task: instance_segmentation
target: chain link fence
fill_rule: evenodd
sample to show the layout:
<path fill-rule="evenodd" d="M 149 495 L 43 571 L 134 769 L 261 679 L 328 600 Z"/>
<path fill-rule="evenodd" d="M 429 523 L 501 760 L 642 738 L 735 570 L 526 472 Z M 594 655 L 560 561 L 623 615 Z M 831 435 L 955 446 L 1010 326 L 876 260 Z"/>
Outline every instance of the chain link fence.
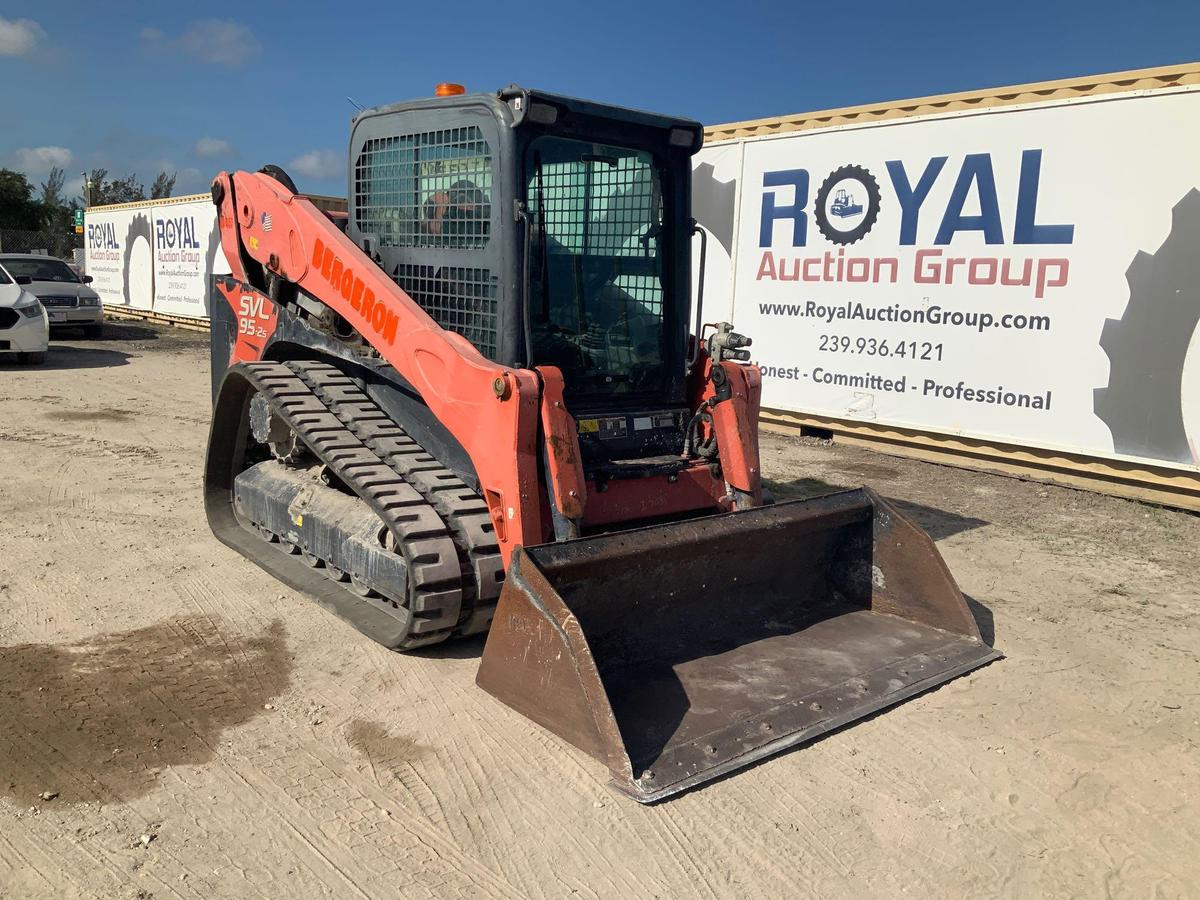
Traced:
<path fill-rule="evenodd" d="M 0 253 L 42 253 L 68 260 L 74 260 L 74 251 L 83 247 L 83 236 L 57 230 L 43 230 L 33 231 L 10 229 L 0 229 Z"/>

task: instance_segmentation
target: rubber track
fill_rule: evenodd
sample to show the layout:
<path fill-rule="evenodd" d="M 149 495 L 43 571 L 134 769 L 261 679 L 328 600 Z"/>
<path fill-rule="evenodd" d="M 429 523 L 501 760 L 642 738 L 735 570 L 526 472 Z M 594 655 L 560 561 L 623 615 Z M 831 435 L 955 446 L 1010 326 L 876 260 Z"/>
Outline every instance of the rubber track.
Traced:
<path fill-rule="evenodd" d="M 310 448 L 314 454 L 378 515 L 395 539 L 395 547 L 405 559 L 409 575 L 408 608 L 411 614 L 410 635 L 399 647 L 406 650 L 437 643 L 451 636 L 459 624 L 463 594 L 461 566 L 457 547 L 443 519 L 424 497 L 339 420 L 296 372 L 286 364 L 260 362 L 241 365 L 247 377 Z"/>
<path fill-rule="evenodd" d="M 292 361 L 287 364 L 310 387 L 331 413 L 360 440 L 435 507 L 452 531 L 464 570 L 462 603 L 457 632 L 463 635 L 485 632 L 489 627 L 503 582 L 505 570 L 488 508 L 481 496 L 425 450 L 389 416 L 371 400 L 359 383 L 331 364 L 309 361 Z"/>

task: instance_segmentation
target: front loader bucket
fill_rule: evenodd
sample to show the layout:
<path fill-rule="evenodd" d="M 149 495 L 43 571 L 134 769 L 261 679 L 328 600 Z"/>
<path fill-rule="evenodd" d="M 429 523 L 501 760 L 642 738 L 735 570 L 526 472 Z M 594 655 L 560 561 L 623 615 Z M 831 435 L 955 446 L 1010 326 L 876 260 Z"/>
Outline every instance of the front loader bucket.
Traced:
<path fill-rule="evenodd" d="M 867 488 L 807 500 L 518 550 L 514 555 L 477 676 L 482 689 L 609 766 L 617 788 L 642 802 L 652 802 L 796 745 L 931 688 L 999 657 L 982 639 L 963 597 L 929 537 Z"/>

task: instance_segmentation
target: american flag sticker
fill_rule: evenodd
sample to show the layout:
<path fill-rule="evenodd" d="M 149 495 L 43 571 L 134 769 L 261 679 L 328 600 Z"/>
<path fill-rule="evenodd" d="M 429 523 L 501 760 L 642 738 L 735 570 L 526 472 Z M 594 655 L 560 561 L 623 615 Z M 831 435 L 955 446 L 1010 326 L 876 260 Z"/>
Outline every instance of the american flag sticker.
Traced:
<path fill-rule="evenodd" d="M 261 215 L 261 224 L 264 231 L 271 231 L 272 227 L 272 218 L 269 213 L 263 212 Z"/>

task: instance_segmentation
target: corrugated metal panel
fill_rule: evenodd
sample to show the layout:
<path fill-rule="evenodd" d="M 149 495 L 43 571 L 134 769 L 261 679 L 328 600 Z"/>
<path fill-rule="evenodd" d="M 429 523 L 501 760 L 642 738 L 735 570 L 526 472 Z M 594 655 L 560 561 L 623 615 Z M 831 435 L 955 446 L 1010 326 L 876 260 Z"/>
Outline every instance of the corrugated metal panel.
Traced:
<path fill-rule="evenodd" d="M 299 195 L 306 197 L 316 208 L 325 212 L 345 213 L 348 209 L 347 199 L 343 197 L 339 197 L 327 195 L 305 194 Z"/>
<path fill-rule="evenodd" d="M 710 126 L 705 131 L 705 143 L 852 124 L 858 124 L 961 110 L 975 109 L 1161 88 L 1200 84 L 1200 61 L 1169 66 L 989 89 L 893 101 Z"/>
<path fill-rule="evenodd" d="M 102 205 L 95 205 L 87 207 L 87 211 L 105 211 L 151 207 L 198 201 L 199 200 L 212 200 L 208 193 L 183 195 L 151 200 L 134 201 L 120 204 Z"/>
<path fill-rule="evenodd" d="M 211 201 L 211 196 L 208 192 L 151 200 L 136 201 L 120 204 L 89 206 L 86 210 L 93 212 L 153 207 L 198 201 Z M 305 194 L 299 194 L 309 199 L 319 210 L 335 212 L 345 212 L 347 208 L 347 202 L 345 198 L 325 195 Z"/>

